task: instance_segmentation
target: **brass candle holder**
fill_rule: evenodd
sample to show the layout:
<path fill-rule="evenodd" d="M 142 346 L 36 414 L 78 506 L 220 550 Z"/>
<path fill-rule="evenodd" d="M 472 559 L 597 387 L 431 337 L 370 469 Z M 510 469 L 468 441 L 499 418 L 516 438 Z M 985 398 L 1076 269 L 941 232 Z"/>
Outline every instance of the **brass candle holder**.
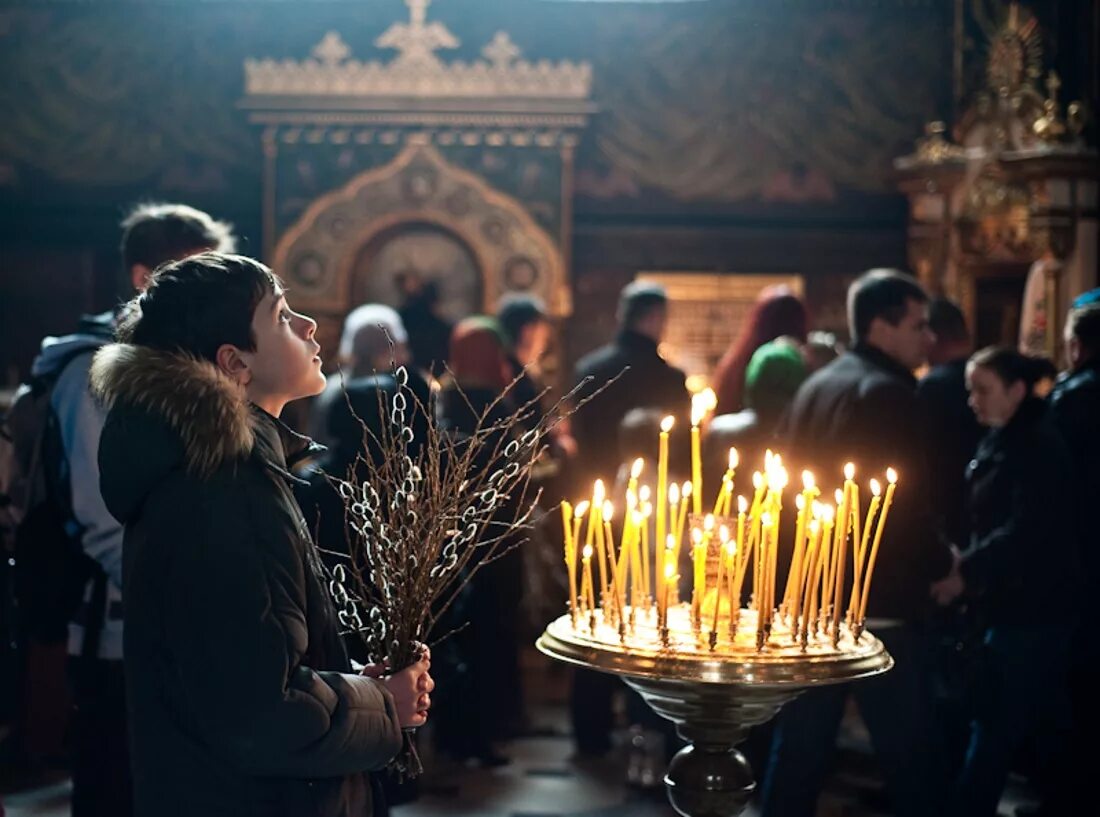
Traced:
<path fill-rule="evenodd" d="M 732 817 L 743 812 L 756 786 L 752 768 L 736 746 L 746 738 L 750 728 L 770 720 L 784 704 L 808 688 L 871 677 L 891 669 L 893 661 L 880 642 L 865 630 L 859 638 L 843 624 L 836 645 L 831 637 L 814 636 L 804 648 L 778 618 L 761 650 L 758 646 L 755 610 L 740 610 L 734 636 L 712 648 L 706 633 L 693 626 L 691 604 L 679 604 L 669 608 L 666 632 L 660 630 L 653 610 L 626 611 L 636 623 L 626 638 L 615 620 L 604 620 L 603 611 L 595 611 L 594 626 L 575 626 L 568 614 L 552 622 L 536 643 L 539 650 L 552 658 L 597 671 L 619 675 L 644 698 L 657 714 L 675 723 L 680 736 L 690 743 L 670 761 L 664 780 L 671 805 L 684 817 Z"/>

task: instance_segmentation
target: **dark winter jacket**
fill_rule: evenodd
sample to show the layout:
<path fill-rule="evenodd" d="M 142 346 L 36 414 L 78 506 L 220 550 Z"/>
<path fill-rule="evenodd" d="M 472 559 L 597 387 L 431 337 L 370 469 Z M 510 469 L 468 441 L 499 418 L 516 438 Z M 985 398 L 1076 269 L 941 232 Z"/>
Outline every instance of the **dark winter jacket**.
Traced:
<path fill-rule="evenodd" d="M 789 460 L 794 469 L 812 468 L 820 484 L 830 490 L 841 483 L 843 465 L 850 460 L 857 466 L 857 478 L 864 487 L 862 505 L 867 508 L 867 481 L 876 476 L 885 488 L 884 473 L 890 465 L 898 471 L 899 482 L 887 522 L 868 602 L 868 617 L 917 621 L 930 611 L 930 584 L 948 573 L 951 565 L 950 552 L 935 526 L 928 498 L 928 482 L 930 478 L 924 451 L 929 444 L 912 374 L 889 356 L 873 347 L 858 345 L 811 376 L 799 389 L 780 433 L 790 444 Z"/>
<path fill-rule="evenodd" d="M 636 332 L 622 331 L 612 343 L 589 354 L 577 363 L 574 381 L 580 384 L 587 376 L 592 378 L 576 396 L 580 400 L 592 394 L 621 373 L 619 378 L 578 410 L 573 417 L 573 431 L 579 450 L 585 484 L 597 476 L 610 485 L 614 480 L 621 458 L 618 444 L 620 424 L 631 410 L 637 408 L 655 408 L 677 416 L 681 423 L 686 422 L 691 406 L 683 372 L 667 363 L 659 354 L 657 342 Z"/>
<path fill-rule="evenodd" d="M 92 371 L 93 388 L 110 407 L 100 446 L 101 489 L 108 508 L 125 526 L 123 576 L 126 608 L 125 663 L 137 815 L 259 815 L 274 817 L 370 815 L 372 797 L 365 771 L 385 765 L 401 747 L 401 733 L 392 698 L 381 683 L 351 673 L 317 557 L 290 490 L 288 467 L 310 443 L 244 400 L 240 390 L 208 363 L 135 346 L 111 345 L 98 352 Z"/>
<path fill-rule="evenodd" d="M 1093 504 L 1100 495 L 1100 359 L 1095 359 L 1077 370 L 1060 377 L 1049 397 L 1050 418 L 1068 446 L 1073 469 L 1074 513 L 1085 578 L 1093 589 L 1100 588 L 1100 537 L 1097 533 Z M 1100 648 L 1094 639 L 1089 639 L 1093 649 L 1100 653 Z"/>
<path fill-rule="evenodd" d="M 1048 419 L 1043 401 L 1028 397 L 1005 427 L 989 431 L 982 441 L 968 472 L 971 544 L 963 554 L 961 570 L 969 591 L 976 594 L 990 624 L 1065 624 L 1078 599 L 1079 555 L 1072 515 L 1074 498 L 1069 453 L 1063 440 Z"/>
<path fill-rule="evenodd" d="M 928 434 L 927 454 L 929 471 L 933 477 L 929 482 L 929 496 L 932 507 L 948 539 L 959 547 L 965 547 L 969 540 L 966 509 L 966 470 L 984 433 L 968 403 L 968 392 L 965 380 L 966 357 L 933 367 L 918 383 L 917 391 Z"/>

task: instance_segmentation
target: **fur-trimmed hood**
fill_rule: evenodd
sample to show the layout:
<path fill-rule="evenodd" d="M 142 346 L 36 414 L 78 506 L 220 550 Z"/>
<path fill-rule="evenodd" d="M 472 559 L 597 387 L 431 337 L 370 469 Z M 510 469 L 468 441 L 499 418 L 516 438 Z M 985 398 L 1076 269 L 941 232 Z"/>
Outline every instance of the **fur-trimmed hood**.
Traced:
<path fill-rule="evenodd" d="M 324 449 L 249 402 L 243 390 L 210 363 L 190 356 L 126 344 L 113 344 L 103 347 L 94 357 L 90 377 L 92 392 L 109 409 L 99 446 L 100 490 L 113 516 L 124 522 L 133 515 L 153 488 L 172 473 L 184 471 L 188 477 L 204 481 L 223 468 L 253 460 L 287 480 L 294 480 L 287 466 Z"/>
<path fill-rule="evenodd" d="M 92 392 L 109 408 L 119 403 L 148 412 L 166 423 L 181 439 L 188 472 L 206 477 L 223 464 L 244 458 L 252 451 L 255 442 L 252 410 L 241 388 L 217 369 L 212 363 L 181 354 L 171 353 L 131 344 L 110 344 L 98 350 L 92 363 L 90 379 Z"/>

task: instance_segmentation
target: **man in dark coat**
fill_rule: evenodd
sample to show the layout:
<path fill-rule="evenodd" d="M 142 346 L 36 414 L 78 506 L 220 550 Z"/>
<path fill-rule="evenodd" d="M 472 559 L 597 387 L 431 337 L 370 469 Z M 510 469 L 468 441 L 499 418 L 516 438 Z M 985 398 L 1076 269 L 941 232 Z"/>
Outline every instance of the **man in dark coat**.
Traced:
<path fill-rule="evenodd" d="M 685 420 L 690 410 L 690 401 L 684 373 L 666 362 L 657 351 L 667 325 L 668 309 L 667 295 L 662 287 L 648 282 L 635 282 L 622 289 L 618 310 L 619 332 L 612 342 L 582 358 L 576 365 L 574 382 L 579 383 L 588 377 L 592 378 L 578 393 L 578 400 L 592 394 L 617 376 L 617 380 L 576 412 L 573 418 L 573 427 L 585 484 L 601 477 L 609 486 L 614 479 L 620 460 L 617 442 L 619 426 L 629 410 L 637 408 L 656 408 Z"/>
<path fill-rule="evenodd" d="M 110 408 L 99 448 L 102 493 L 108 509 L 124 526 L 123 580 L 126 596 L 125 665 L 136 815 L 263 815 L 267 817 L 359 817 L 371 813 L 373 797 L 366 771 L 384 766 L 401 747 L 401 728 L 424 723 L 431 684 L 426 659 L 382 681 L 351 672 L 318 557 L 291 491 L 290 468 L 312 445 L 276 419 L 287 401 L 319 392 L 324 385 L 313 320 L 288 309 L 279 281 L 263 264 L 239 256 L 206 253 L 158 269 L 145 293 L 130 305 L 116 344 L 99 351 L 92 368 L 92 388 Z"/>
<path fill-rule="evenodd" d="M 1072 471 L 1074 521 L 1081 553 L 1082 581 L 1087 594 L 1100 589 L 1100 544 L 1092 508 L 1100 495 L 1100 299 L 1098 290 L 1081 297 L 1082 305 L 1073 307 L 1067 318 L 1064 337 L 1069 370 L 1060 377 L 1049 397 L 1051 419 L 1068 444 Z M 1097 701 L 1096 690 L 1100 684 L 1100 648 L 1091 629 L 1081 621 L 1072 649 L 1071 690 L 1074 719 L 1072 762 L 1078 766 L 1070 778 L 1083 788 L 1090 779 L 1089 759 L 1093 756 L 1094 737 L 1100 732 L 1100 705 Z"/>
<path fill-rule="evenodd" d="M 918 817 L 939 813 L 935 797 L 943 795 L 946 780 L 938 765 L 926 640 L 920 625 L 930 605 L 930 583 L 947 574 L 952 564 L 951 553 L 938 537 L 927 503 L 927 469 L 923 460 L 926 439 L 912 371 L 923 364 L 932 341 L 926 316 L 927 296 L 912 277 L 893 270 L 872 270 L 855 281 L 848 291 L 848 319 L 853 342 L 852 349 L 811 376 L 798 391 L 786 422 L 790 462 L 816 469 L 819 481 L 830 484 L 849 460 L 856 464 L 863 481 L 891 466 L 899 472 L 899 483 L 874 577 L 868 607 L 868 628 L 881 639 L 895 660 L 895 668 L 883 676 L 853 684 L 810 691 L 784 708 L 779 717 L 763 791 L 762 814 L 766 817 L 800 817 L 814 813 L 817 796 L 828 769 L 848 691 L 854 693 L 883 770 L 896 815 Z"/>

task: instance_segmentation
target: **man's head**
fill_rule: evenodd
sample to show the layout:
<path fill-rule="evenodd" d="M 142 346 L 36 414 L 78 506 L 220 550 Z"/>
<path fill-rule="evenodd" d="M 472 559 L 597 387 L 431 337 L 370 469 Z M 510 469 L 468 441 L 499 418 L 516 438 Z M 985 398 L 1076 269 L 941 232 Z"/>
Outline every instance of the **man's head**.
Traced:
<path fill-rule="evenodd" d="M 121 223 L 123 233 L 120 247 L 127 279 L 134 290 L 140 291 L 145 287 L 153 270 L 165 263 L 181 259 L 201 252 L 212 251 L 231 253 L 235 251 L 236 242 L 229 224 L 215 220 L 206 213 L 182 204 L 141 204 L 131 211 Z"/>
<path fill-rule="evenodd" d="M 355 378 L 369 375 L 374 372 L 388 372 L 393 365 L 400 366 L 409 363 L 408 335 L 399 314 L 389 306 L 378 304 L 365 304 L 356 308 L 345 319 L 339 350 L 341 364 L 347 367 L 350 377 Z"/>
<path fill-rule="evenodd" d="M 209 361 L 243 388 L 248 399 L 277 416 L 286 402 L 319 393 L 325 385 L 318 345 L 314 339 L 316 324 L 311 318 L 292 312 L 287 306 L 281 282 L 268 267 L 250 258 L 218 253 L 203 253 L 158 267 L 143 293 L 132 300 L 126 310 L 118 332 L 121 341 Z"/>
<path fill-rule="evenodd" d="M 524 366 L 537 364 L 546 353 L 551 334 L 551 326 L 549 316 L 542 301 L 534 296 L 518 294 L 510 294 L 501 299 L 496 316 L 510 345 L 514 357 Z"/>
<path fill-rule="evenodd" d="M 663 339 L 668 317 L 668 297 L 664 288 L 654 282 L 636 281 L 624 287 L 620 295 L 617 314 L 620 329 L 634 332 L 645 336 L 658 343 Z"/>
<path fill-rule="evenodd" d="M 935 339 L 928 353 L 929 362 L 933 365 L 939 365 L 968 356 L 972 350 L 971 337 L 962 312 L 954 302 L 944 298 L 935 298 L 928 304 L 928 325 Z"/>
<path fill-rule="evenodd" d="M 1086 364 L 1097 359 L 1100 354 L 1100 302 L 1074 308 L 1068 314 L 1065 327 L 1064 338 L 1067 362 L 1071 371 L 1076 371 Z"/>
<path fill-rule="evenodd" d="M 853 342 L 871 346 L 888 355 L 901 365 L 913 371 L 925 363 L 933 340 L 926 313 L 928 296 L 914 278 L 897 270 L 876 269 L 864 273 L 849 287 L 847 307 L 849 326 Z"/>

